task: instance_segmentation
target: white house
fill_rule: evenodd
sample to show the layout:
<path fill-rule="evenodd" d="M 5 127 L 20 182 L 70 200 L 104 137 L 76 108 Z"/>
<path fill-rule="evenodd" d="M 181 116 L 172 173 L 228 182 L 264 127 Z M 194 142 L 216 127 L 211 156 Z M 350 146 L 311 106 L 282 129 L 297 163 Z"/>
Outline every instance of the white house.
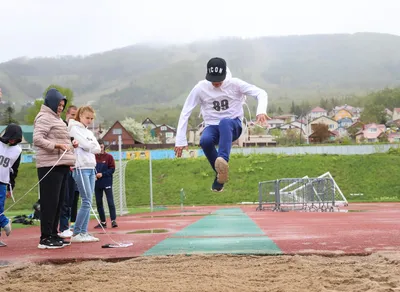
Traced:
<path fill-rule="evenodd" d="M 314 107 L 316 108 L 312 109 L 308 115 L 308 117 L 310 120 L 314 120 L 315 119 L 323 116 L 327 116 L 328 114 L 328 112 L 324 109 L 320 107 Z"/>
<path fill-rule="evenodd" d="M 275 119 L 277 118 L 269 120 L 268 119 L 268 124 L 271 130 L 272 129 L 279 128 L 285 124 L 285 120 L 283 119 Z"/>

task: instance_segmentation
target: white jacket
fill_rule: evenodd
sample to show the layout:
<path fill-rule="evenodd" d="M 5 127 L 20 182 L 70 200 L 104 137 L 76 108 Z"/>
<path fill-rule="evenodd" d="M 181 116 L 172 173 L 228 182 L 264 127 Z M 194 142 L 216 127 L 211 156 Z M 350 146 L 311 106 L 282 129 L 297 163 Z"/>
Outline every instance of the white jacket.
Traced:
<path fill-rule="evenodd" d="M 76 163 L 75 167 L 82 169 L 91 169 L 96 167 L 96 161 L 95 154 L 100 153 L 101 149 L 99 144 L 97 140 L 92 131 L 91 131 L 85 126 L 81 123 L 75 120 L 71 119 L 68 122 L 68 129 L 70 137 L 79 142 L 79 146 L 75 149 L 76 159 Z"/>
<path fill-rule="evenodd" d="M 186 135 L 188 120 L 194 108 L 200 104 L 200 110 L 206 126 L 211 125 L 218 125 L 221 120 L 225 118 L 240 118 L 242 121 L 244 114 L 243 109 L 243 105 L 246 95 L 252 96 L 258 100 L 257 115 L 262 114 L 266 114 L 268 101 L 268 94 L 263 90 L 238 78 L 233 78 L 228 67 L 227 69 L 227 75 L 221 87 L 215 88 L 212 83 L 206 80 L 200 81 L 192 90 L 186 100 L 181 113 L 177 129 L 175 146 L 188 146 Z"/>
<path fill-rule="evenodd" d="M 1 164 L 2 162 L 0 169 L 0 182 L 4 184 L 10 184 L 10 172 L 13 172 L 13 166 L 20 156 L 22 151 L 21 147 L 19 145 L 11 146 L 2 142 L 0 142 L 0 156 Z M 9 186 L 13 187 L 15 186 L 11 185 Z"/>

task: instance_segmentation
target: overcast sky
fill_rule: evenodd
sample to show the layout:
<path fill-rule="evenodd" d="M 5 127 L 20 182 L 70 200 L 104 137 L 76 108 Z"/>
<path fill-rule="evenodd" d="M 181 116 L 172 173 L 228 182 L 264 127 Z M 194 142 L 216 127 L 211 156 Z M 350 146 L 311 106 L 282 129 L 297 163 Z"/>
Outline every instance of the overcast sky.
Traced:
<path fill-rule="evenodd" d="M 227 36 L 251 37 L 280 35 L 369 32 L 378 32 L 400 35 L 400 1 L 396 0 L 243 0 L 98 0 L 0 0 L 0 63 L 23 55 L 29 57 L 67 55 L 85 55 L 109 50 L 142 42 L 161 42 L 178 43 Z"/>

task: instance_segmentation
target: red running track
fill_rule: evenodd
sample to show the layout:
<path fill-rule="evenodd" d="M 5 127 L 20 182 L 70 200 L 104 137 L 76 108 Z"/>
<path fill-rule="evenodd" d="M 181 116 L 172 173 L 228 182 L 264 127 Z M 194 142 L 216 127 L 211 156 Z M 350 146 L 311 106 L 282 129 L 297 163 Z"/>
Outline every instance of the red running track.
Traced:
<path fill-rule="evenodd" d="M 369 203 L 361 204 L 351 203 L 349 207 L 341 208 L 340 212 L 327 213 L 313 212 L 286 212 L 256 211 L 256 206 L 241 206 L 242 210 L 257 224 L 270 239 L 274 241 L 284 254 L 313 254 L 336 255 L 369 254 L 379 251 L 400 251 L 400 203 Z M 93 219 L 90 223 L 89 229 L 92 234 L 100 238 L 100 242 L 94 243 L 76 243 L 62 249 L 48 250 L 41 250 L 37 248 L 40 231 L 38 226 L 14 230 L 8 239 L 4 235 L 0 238 L 9 245 L 0 249 L 0 265 L 19 262 L 65 262 L 87 260 L 91 259 L 118 260 L 141 256 L 146 251 L 158 243 L 175 233 L 218 209 L 225 208 L 225 206 L 201 206 L 199 207 L 186 207 L 182 213 L 177 209 L 127 216 L 118 218 L 119 227 L 114 229 L 108 228 L 106 234 L 92 228 L 97 224 Z M 133 246 L 122 248 L 101 248 L 102 244 L 113 243 L 112 239 L 118 242 L 133 242 Z M 132 232 L 145 229 L 167 229 L 166 233 L 157 233 L 132 234 Z"/>

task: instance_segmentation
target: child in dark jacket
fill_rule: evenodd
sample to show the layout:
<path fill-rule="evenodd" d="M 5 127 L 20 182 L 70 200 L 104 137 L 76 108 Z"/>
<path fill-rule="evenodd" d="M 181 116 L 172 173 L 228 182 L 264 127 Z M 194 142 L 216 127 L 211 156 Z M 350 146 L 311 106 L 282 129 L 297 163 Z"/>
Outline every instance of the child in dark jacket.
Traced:
<path fill-rule="evenodd" d="M 0 139 L 0 163 L 2 167 L 0 169 L 0 237 L 1 235 L 1 228 L 3 228 L 7 236 L 9 236 L 11 232 L 11 221 L 4 215 L 5 203 L 6 198 L 12 197 L 12 190 L 15 185 L 15 178 L 17 177 L 18 169 L 20 164 L 22 148 L 18 145 L 22 140 L 22 131 L 21 127 L 15 124 L 10 124 L 6 127 L 4 135 Z M 5 242 L 0 241 L 0 247 L 6 246 Z"/>
<path fill-rule="evenodd" d="M 104 143 L 101 139 L 97 142 L 99 142 L 101 149 L 101 153 L 95 155 L 96 157 L 96 167 L 97 175 L 96 173 L 95 194 L 96 200 L 97 210 L 99 214 L 101 223 L 94 227 L 97 228 L 107 228 L 106 219 L 103 203 L 103 193 L 105 193 L 110 213 L 111 224 L 113 228 L 118 227 L 116 220 L 116 211 L 113 196 L 113 174 L 115 170 L 115 162 L 113 156 L 109 154 L 104 151 Z"/>

